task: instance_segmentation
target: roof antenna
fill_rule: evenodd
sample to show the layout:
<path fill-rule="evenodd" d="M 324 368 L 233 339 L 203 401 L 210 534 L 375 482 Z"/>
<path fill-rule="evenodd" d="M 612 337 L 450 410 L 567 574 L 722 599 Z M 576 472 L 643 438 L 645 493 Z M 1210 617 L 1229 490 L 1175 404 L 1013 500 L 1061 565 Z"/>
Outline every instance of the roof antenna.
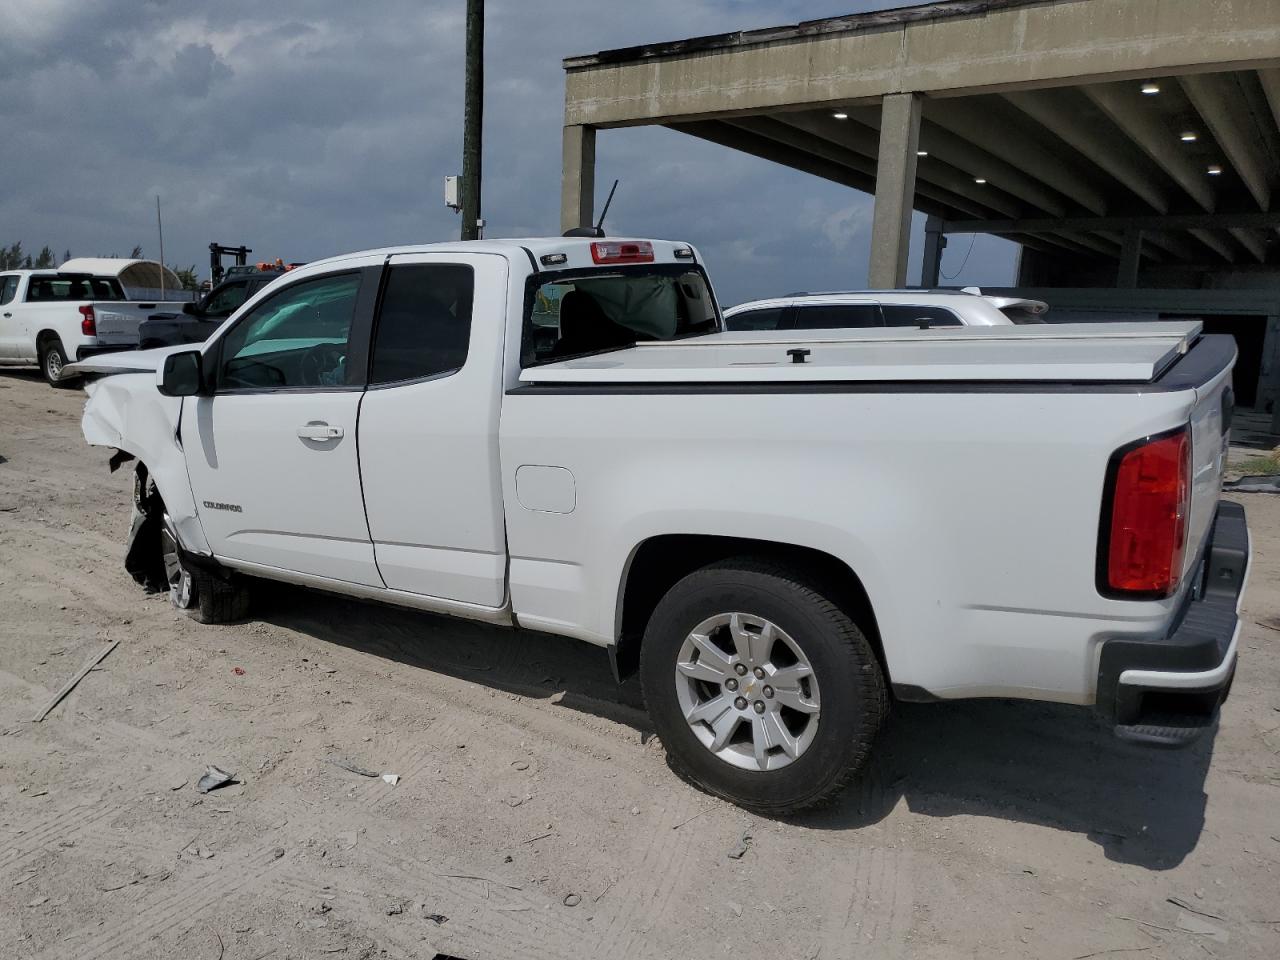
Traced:
<path fill-rule="evenodd" d="M 607 214 L 620 181 L 615 179 L 603 209 L 595 226 L 571 228 L 564 233 L 564 237 L 583 237 L 604 238 L 603 223 Z"/>

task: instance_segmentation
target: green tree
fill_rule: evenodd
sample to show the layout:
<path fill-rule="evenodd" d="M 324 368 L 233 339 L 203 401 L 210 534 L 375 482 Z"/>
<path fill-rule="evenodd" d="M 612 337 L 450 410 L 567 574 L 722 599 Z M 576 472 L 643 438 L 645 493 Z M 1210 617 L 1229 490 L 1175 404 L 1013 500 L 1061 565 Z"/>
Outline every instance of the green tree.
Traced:
<path fill-rule="evenodd" d="M 130 259 L 139 259 L 143 257 L 143 248 L 139 245 L 135 245 L 130 254 Z"/>
<path fill-rule="evenodd" d="M 35 269 L 52 269 L 55 265 L 53 252 L 49 246 L 45 245 L 40 251 L 34 262 Z"/>
<path fill-rule="evenodd" d="M 0 265 L 5 269 L 17 269 L 21 267 L 23 255 L 22 245 L 19 241 L 6 248 L 0 248 Z"/>
<path fill-rule="evenodd" d="M 190 291 L 199 289 L 199 278 L 198 278 L 195 264 L 192 264 L 189 268 L 174 270 L 182 284 L 182 289 Z"/>
<path fill-rule="evenodd" d="M 71 250 L 67 249 L 64 253 L 62 261 L 64 263 L 72 258 Z"/>

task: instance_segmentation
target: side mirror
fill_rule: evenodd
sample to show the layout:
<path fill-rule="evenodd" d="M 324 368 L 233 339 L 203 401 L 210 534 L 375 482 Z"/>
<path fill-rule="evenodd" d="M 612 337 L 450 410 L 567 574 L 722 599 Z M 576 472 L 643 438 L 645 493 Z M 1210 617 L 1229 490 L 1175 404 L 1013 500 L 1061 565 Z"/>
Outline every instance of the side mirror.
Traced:
<path fill-rule="evenodd" d="M 192 302 L 187 302 L 182 305 L 182 314 L 193 315 L 196 313 L 196 304 Z"/>
<path fill-rule="evenodd" d="M 196 395 L 202 392 L 204 384 L 202 372 L 202 353 L 198 350 L 190 350 L 171 354 L 165 357 L 162 368 L 158 388 L 163 395 L 179 397 Z"/>

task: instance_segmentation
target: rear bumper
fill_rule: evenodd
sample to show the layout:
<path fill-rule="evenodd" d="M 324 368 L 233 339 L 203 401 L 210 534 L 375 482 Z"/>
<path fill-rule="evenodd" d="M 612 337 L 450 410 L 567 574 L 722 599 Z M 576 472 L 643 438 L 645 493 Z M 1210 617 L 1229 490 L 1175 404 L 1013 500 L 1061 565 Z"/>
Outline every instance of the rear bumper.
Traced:
<path fill-rule="evenodd" d="M 1159 746 L 1181 746 L 1191 743 L 1216 722 L 1220 706 L 1228 695 L 1235 672 L 1240 624 L 1238 612 L 1248 574 L 1250 543 L 1244 508 L 1221 500 L 1190 600 L 1169 633 L 1161 639 L 1116 639 L 1105 642 L 1100 655 L 1096 709 L 1123 739 Z"/>

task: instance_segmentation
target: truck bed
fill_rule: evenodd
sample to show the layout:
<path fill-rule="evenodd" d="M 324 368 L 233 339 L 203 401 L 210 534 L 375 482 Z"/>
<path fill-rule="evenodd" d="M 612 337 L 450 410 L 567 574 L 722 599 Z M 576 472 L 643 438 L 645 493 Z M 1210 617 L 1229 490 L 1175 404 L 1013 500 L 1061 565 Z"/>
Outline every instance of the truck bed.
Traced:
<path fill-rule="evenodd" d="M 743 331 L 712 334 L 680 341 L 641 343 L 632 348 L 532 367 L 522 372 L 522 382 L 539 384 L 873 382 L 952 381 L 1114 383 L 1152 383 L 1188 353 L 1199 338 L 1203 324 L 1194 321 L 1165 323 L 1079 324 L 931 329 L 855 329 L 824 331 Z M 809 350 L 800 363 L 788 351 Z"/>

